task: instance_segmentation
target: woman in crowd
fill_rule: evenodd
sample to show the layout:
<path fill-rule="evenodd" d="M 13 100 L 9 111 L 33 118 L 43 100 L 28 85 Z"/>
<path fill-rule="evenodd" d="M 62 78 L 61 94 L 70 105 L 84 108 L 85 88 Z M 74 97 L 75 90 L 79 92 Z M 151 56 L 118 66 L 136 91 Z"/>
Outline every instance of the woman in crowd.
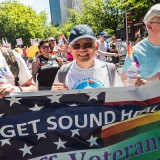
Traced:
<path fill-rule="evenodd" d="M 111 37 L 110 48 L 110 52 L 113 53 L 117 53 L 118 55 L 117 44 L 117 40 L 116 35 L 114 35 Z M 119 62 L 119 56 L 112 56 L 112 62 L 117 66 Z"/>
<path fill-rule="evenodd" d="M 34 79 L 38 84 L 38 89 L 41 90 L 50 90 L 55 78 L 55 76 L 60 67 L 63 65 L 63 62 L 61 58 L 54 54 L 51 54 L 50 51 L 49 42 L 47 40 L 43 40 L 39 43 L 38 47 L 41 54 L 35 58 L 32 64 L 32 72 Z"/>

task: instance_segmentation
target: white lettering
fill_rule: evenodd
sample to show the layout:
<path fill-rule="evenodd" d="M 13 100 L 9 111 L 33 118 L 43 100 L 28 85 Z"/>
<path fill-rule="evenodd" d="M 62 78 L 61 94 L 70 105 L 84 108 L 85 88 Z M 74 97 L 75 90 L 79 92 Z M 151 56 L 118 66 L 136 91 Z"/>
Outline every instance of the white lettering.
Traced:
<path fill-rule="evenodd" d="M 20 136 L 24 136 L 28 135 L 28 133 L 24 133 L 22 132 L 27 130 L 26 129 L 24 126 L 26 126 L 26 123 L 21 123 L 23 124 L 17 124 L 17 129 L 18 133 Z M 22 128 L 23 127 L 25 128 Z"/>
<path fill-rule="evenodd" d="M 57 127 L 57 123 L 56 123 L 51 120 L 57 119 L 54 117 L 50 117 L 47 119 L 47 123 L 53 125 L 53 127 L 47 127 L 48 130 L 55 130 Z"/>
<path fill-rule="evenodd" d="M 83 128 L 87 126 L 87 114 L 84 114 L 84 119 L 80 121 L 82 122 L 80 122 L 81 124 L 80 126 L 78 119 L 79 121 L 78 115 L 75 115 L 75 125 L 79 128 Z M 82 125 L 82 123 L 83 123 L 83 124 Z"/>
<path fill-rule="evenodd" d="M 125 110 L 122 110 L 122 114 L 121 121 L 124 121 L 125 119 L 125 115 L 127 118 L 128 119 L 132 118 L 132 115 L 133 111 L 131 110 L 130 109 L 129 113 L 125 113 Z"/>
<path fill-rule="evenodd" d="M 73 126 L 73 121 L 71 117 L 67 116 L 63 116 L 59 118 L 59 127 L 62 129 L 67 129 L 71 128 L 72 124 Z M 62 122 L 64 120 L 66 124 L 67 121 L 68 120 L 68 125 L 64 126 Z M 66 118 L 67 120 L 65 120 Z"/>
<path fill-rule="evenodd" d="M 98 126 L 102 126 L 102 119 L 103 121 L 102 117 L 102 113 L 99 113 L 99 117 L 95 117 L 97 116 L 95 114 L 91 114 L 90 117 L 90 127 L 94 127 L 95 126 L 94 123 L 98 124 L 96 125 Z"/>
<path fill-rule="evenodd" d="M 32 124 L 33 132 L 36 133 L 37 133 L 37 124 L 35 123 L 40 122 L 40 119 L 36 119 L 38 120 L 34 120 L 27 123 L 30 124 Z"/>
<path fill-rule="evenodd" d="M 104 113 L 105 117 L 105 124 L 109 124 L 114 122 L 116 118 L 116 116 L 114 112 L 112 111 L 108 111 Z M 111 120 L 109 122 L 109 114 L 111 116 Z"/>
<path fill-rule="evenodd" d="M 7 126 L 3 126 L 0 131 L 0 132 L 2 136 L 7 138 L 14 137 L 16 135 L 14 129 L 13 131 L 14 126 L 12 125 L 5 125 Z M 7 131 L 6 131 L 8 134 L 5 133 L 5 128 Z M 9 135 L 9 133 L 10 133 L 10 134 Z"/>

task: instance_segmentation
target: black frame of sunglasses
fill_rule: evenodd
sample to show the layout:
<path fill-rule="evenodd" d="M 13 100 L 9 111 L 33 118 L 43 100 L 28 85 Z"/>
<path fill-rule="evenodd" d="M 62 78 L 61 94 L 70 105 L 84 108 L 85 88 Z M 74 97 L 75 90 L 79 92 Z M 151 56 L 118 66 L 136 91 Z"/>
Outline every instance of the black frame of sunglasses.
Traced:
<path fill-rule="evenodd" d="M 80 44 L 76 44 L 78 43 L 72 44 L 72 48 L 76 50 L 81 49 L 79 48 L 85 49 L 92 48 L 93 47 L 93 43 L 91 42 L 86 42 L 88 43 Z"/>
<path fill-rule="evenodd" d="M 47 46 L 41 46 L 42 49 L 49 49 L 51 47 Z"/>

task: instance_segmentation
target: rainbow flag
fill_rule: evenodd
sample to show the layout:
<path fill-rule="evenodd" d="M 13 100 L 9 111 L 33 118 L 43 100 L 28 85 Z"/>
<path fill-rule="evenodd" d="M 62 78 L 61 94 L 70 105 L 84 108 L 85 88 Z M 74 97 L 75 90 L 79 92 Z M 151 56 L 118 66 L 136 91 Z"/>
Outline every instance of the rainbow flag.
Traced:
<path fill-rule="evenodd" d="M 140 66 L 140 64 L 136 55 L 135 56 L 134 48 L 132 53 L 133 57 L 133 61 L 135 62 L 137 67 L 139 68 Z"/>
<path fill-rule="evenodd" d="M 132 44 L 129 44 L 127 50 L 128 56 L 129 56 L 131 60 L 133 60 L 133 56 L 132 55 L 133 49 L 131 45 Z"/>
<path fill-rule="evenodd" d="M 135 62 L 137 67 L 139 68 L 140 66 L 140 64 L 134 50 L 132 46 L 131 45 L 130 43 L 128 46 L 128 56 L 130 57 L 131 61 L 134 61 Z"/>
<path fill-rule="evenodd" d="M 28 64 L 32 64 L 32 63 L 34 59 L 31 57 L 29 57 L 28 60 Z"/>
<path fill-rule="evenodd" d="M 65 38 L 64 34 L 61 34 L 59 37 L 59 39 Z"/>

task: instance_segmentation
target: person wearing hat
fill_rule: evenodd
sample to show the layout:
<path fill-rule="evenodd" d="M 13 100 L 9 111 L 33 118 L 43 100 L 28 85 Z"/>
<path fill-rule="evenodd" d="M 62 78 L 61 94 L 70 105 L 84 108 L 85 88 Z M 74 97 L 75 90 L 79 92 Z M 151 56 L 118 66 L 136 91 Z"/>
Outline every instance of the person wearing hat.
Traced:
<path fill-rule="evenodd" d="M 136 63 L 138 67 L 141 78 L 147 80 L 147 83 L 152 81 L 160 79 L 160 4 L 153 5 L 150 9 L 146 14 L 143 20 L 144 24 L 145 23 L 148 34 L 148 37 L 139 42 L 133 47 L 134 51 L 134 57 L 136 57 Z M 132 59 L 128 56 L 127 56 L 125 61 L 123 69 L 122 78 L 123 82 L 125 82 L 127 78 L 127 71 L 131 63 Z"/>
<path fill-rule="evenodd" d="M 50 50 L 49 51 L 50 53 L 54 52 L 58 52 L 58 47 L 56 43 L 56 39 L 53 37 L 49 37 L 48 39 Z"/>
<path fill-rule="evenodd" d="M 91 27 L 87 25 L 79 24 L 81 25 L 76 26 L 71 30 L 69 38 L 69 48 L 74 59 L 71 63 L 66 64 L 61 67 L 57 74 L 53 85 L 52 86 L 52 90 L 62 90 L 67 89 L 72 90 L 92 88 L 97 88 L 112 87 L 123 86 L 123 84 L 115 68 L 115 65 L 111 63 L 103 62 L 99 60 L 94 58 L 95 57 L 95 53 L 98 47 L 96 42 L 97 40 L 95 35 Z"/>
<path fill-rule="evenodd" d="M 51 37 L 49 38 L 48 39 L 50 49 L 49 52 L 54 55 L 60 56 L 62 58 L 67 58 L 67 54 L 68 44 L 67 40 L 65 38 L 65 42 L 63 48 L 57 45 L 56 42 L 55 38 Z"/>
<path fill-rule="evenodd" d="M 100 33 L 100 38 L 101 39 L 97 40 L 98 50 L 96 53 L 98 55 L 98 59 L 99 59 L 104 62 L 106 62 L 106 56 L 111 56 L 116 57 L 119 55 L 117 53 L 113 53 L 107 52 L 107 48 L 108 50 L 107 45 L 107 44 L 106 40 L 108 35 L 107 34 L 107 33 L 103 31 L 103 32 Z"/>

